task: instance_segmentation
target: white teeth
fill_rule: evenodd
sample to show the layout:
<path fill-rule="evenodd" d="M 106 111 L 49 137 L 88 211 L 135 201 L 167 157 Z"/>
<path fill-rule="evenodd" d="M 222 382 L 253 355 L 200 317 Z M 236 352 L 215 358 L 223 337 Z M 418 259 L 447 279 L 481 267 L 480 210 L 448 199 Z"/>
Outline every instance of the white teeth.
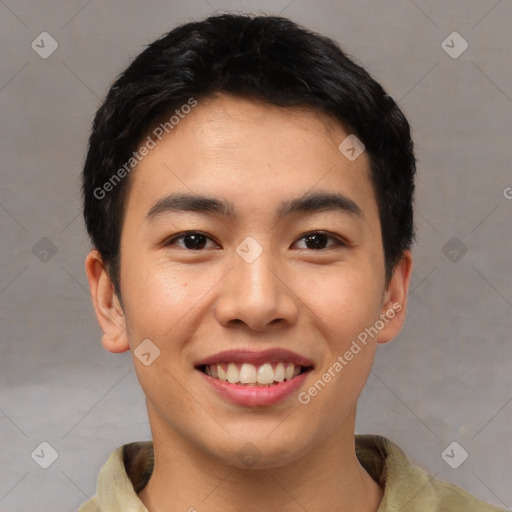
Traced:
<path fill-rule="evenodd" d="M 218 376 L 219 380 L 226 382 L 227 381 L 227 377 L 226 372 L 223 367 L 221 364 L 217 365 Z M 212 366 L 210 365 L 209 365 L 207 366 Z"/>
<path fill-rule="evenodd" d="M 285 375 L 285 371 L 284 364 L 280 362 L 281 363 L 278 363 L 274 371 L 274 380 L 278 382 L 280 382 L 284 381 Z"/>
<path fill-rule="evenodd" d="M 285 380 L 290 380 L 293 378 L 294 370 L 294 364 L 289 364 L 286 366 L 285 375 Z"/>
<path fill-rule="evenodd" d="M 258 368 L 257 377 L 257 382 L 260 384 L 271 384 L 274 380 L 274 371 L 270 363 L 265 363 Z"/>
<path fill-rule="evenodd" d="M 248 385 L 261 385 L 266 386 L 281 382 L 290 380 L 297 376 L 301 373 L 302 366 L 296 366 L 292 363 L 285 363 L 281 362 L 274 364 L 267 362 L 259 366 L 248 363 L 236 363 L 220 364 L 206 365 L 204 370 L 207 375 L 220 380 L 234 384 L 238 383 Z"/>
<path fill-rule="evenodd" d="M 239 383 L 247 383 L 252 384 L 256 383 L 256 369 L 254 365 L 246 363 L 243 363 L 240 370 L 239 375 Z"/>
<path fill-rule="evenodd" d="M 239 372 L 237 367 L 235 363 L 230 363 L 228 364 L 227 373 L 227 381 L 231 383 L 235 383 L 239 382 Z"/>

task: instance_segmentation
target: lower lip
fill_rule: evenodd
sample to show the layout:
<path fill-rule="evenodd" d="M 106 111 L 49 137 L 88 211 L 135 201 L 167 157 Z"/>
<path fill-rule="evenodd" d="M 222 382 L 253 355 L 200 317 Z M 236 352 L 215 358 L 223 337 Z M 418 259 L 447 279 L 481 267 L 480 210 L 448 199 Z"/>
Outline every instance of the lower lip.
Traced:
<path fill-rule="evenodd" d="M 307 377 L 311 370 L 306 371 L 289 381 L 285 381 L 271 386 L 248 386 L 232 384 L 212 377 L 207 375 L 202 371 L 198 370 L 207 383 L 218 393 L 232 402 L 239 405 L 252 407 L 273 405 L 287 398 L 298 390 Z"/>

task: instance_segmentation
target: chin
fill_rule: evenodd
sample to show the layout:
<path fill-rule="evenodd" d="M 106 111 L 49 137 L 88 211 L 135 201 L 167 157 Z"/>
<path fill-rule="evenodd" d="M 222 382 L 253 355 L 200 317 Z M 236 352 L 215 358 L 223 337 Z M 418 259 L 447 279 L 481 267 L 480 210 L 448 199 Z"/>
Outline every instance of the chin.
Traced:
<path fill-rule="evenodd" d="M 276 427 L 275 421 L 267 428 L 262 428 L 259 421 L 257 427 L 241 429 L 241 434 L 228 437 L 214 447 L 204 447 L 213 457 L 223 464 L 241 469 L 247 469 L 262 470 L 283 467 L 297 460 L 306 455 L 311 447 L 312 442 L 305 439 L 303 435 L 294 434 L 284 428 L 279 433 L 271 431 Z"/>

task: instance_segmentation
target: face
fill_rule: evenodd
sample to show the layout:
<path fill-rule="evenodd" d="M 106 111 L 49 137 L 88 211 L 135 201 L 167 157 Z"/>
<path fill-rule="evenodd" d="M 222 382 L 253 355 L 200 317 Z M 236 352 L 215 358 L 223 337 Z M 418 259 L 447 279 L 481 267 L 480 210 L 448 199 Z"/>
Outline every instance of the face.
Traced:
<path fill-rule="evenodd" d="M 121 238 L 121 309 L 96 252 L 89 255 L 86 267 L 107 349 L 115 352 L 131 349 L 138 378 L 145 394 L 154 438 L 167 439 L 197 448 L 204 455 L 234 466 L 243 465 L 238 452 L 250 440 L 262 454 L 260 467 L 270 467 L 296 460 L 335 435 L 353 430 L 357 399 L 367 379 L 377 344 L 397 335 L 403 322 L 411 256 L 406 252 L 389 285 L 385 287 L 384 258 L 377 205 L 369 174 L 369 160 L 364 152 L 352 162 L 337 147 L 351 132 L 320 114 L 298 109 L 286 109 L 224 95 L 202 101 L 145 156 L 133 173 Z M 205 196 L 211 201 L 193 201 L 189 196 Z M 136 356 L 140 342 L 145 364 Z"/>

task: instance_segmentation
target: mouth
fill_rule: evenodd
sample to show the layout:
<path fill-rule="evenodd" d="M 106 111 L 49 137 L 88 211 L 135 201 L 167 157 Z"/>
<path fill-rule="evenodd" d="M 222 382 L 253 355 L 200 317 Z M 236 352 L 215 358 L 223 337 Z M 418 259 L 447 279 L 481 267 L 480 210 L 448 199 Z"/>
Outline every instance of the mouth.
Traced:
<path fill-rule="evenodd" d="M 275 362 L 267 361 L 262 364 L 254 364 L 246 362 L 241 363 L 232 361 L 223 363 L 203 364 L 196 368 L 212 378 L 224 382 L 241 386 L 256 387 L 267 387 L 276 386 L 286 381 L 290 381 L 303 374 L 312 370 L 313 366 L 298 365 L 290 361 L 281 361 Z"/>
<path fill-rule="evenodd" d="M 270 349 L 265 351 L 231 350 L 218 353 L 197 362 L 195 366 L 207 387 L 219 396 L 239 406 L 250 407 L 268 407 L 288 399 L 302 387 L 309 374 L 314 368 L 312 361 L 291 351 L 283 349 Z"/>

